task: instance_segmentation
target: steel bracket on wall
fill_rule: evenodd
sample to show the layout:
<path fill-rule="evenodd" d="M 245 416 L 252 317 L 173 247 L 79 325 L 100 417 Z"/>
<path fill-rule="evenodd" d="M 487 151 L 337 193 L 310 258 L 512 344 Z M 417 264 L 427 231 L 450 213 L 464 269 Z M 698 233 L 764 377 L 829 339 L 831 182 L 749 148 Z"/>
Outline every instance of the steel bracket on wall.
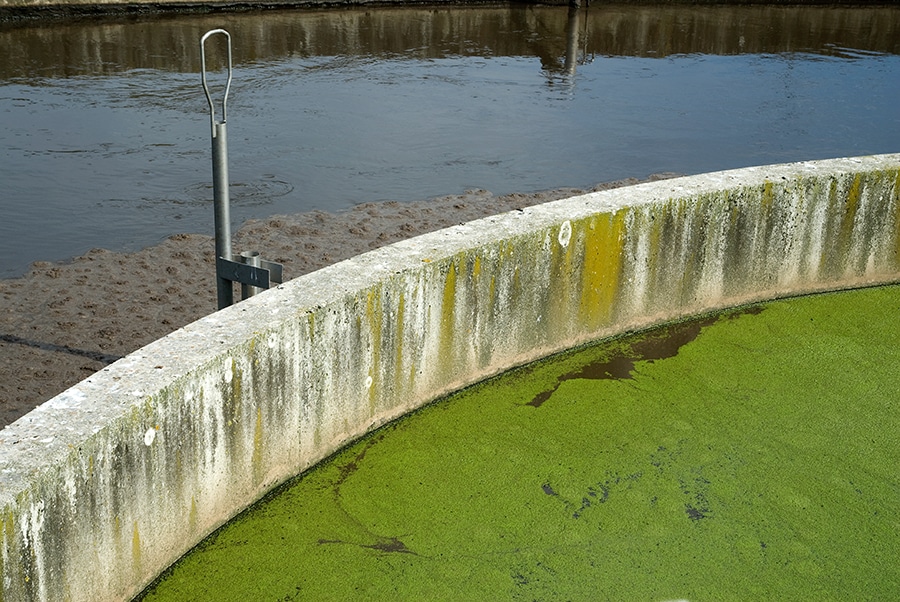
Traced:
<path fill-rule="evenodd" d="M 260 258 L 259 253 L 254 251 L 233 254 L 231 246 L 227 138 L 226 126 L 227 110 L 227 99 L 232 79 L 232 52 L 230 35 L 225 29 L 213 29 L 203 35 L 200 42 L 202 84 L 208 102 L 210 113 L 212 148 L 213 189 L 215 217 L 215 244 L 218 309 L 233 305 L 233 282 L 241 283 L 242 300 L 283 281 L 283 265 Z M 207 79 L 205 46 L 207 39 L 216 34 L 224 34 L 227 44 L 227 80 L 221 103 L 221 121 L 216 118 L 215 105 L 209 90 Z"/>
<path fill-rule="evenodd" d="M 245 286 L 257 289 L 266 289 L 283 282 L 283 268 L 282 264 L 261 259 L 258 252 L 251 251 L 232 256 L 231 261 L 222 257 L 217 257 L 217 275 L 231 282 L 237 282 L 242 284 L 242 291 Z M 251 296 L 254 292 L 247 291 L 242 294 L 244 298 Z"/>

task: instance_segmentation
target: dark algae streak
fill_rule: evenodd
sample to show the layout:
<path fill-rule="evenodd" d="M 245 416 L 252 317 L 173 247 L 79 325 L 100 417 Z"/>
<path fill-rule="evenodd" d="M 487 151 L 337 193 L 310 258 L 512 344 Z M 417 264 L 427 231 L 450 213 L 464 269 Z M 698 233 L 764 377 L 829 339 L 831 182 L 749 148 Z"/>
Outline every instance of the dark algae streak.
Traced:
<path fill-rule="evenodd" d="M 237 601 L 398 599 L 409 600 L 586 600 L 900 600 L 900 528 L 900 445 L 900 370 L 900 285 L 771 302 L 608 341 L 549 358 L 474 386 L 374 432 L 293 481 L 242 514 L 173 566 L 144 596 L 145 600 Z M 523 407 L 542 396 L 539 408 Z"/>
<path fill-rule="evenodd" d="M 525 405 L 539 407 L 550 398 L 562 382 L 572 379 L 631 379 L 636 362 L 660 360 L 675 356 L 680 348 L 695 339 L 700 333 L 703 327 L 710 325 L 720 318 L 731 318 L 740 313 L 759 314 L 763 309 L 759 306 L 749 306 L 737 311 L 732 311 L 716 316 L 707 316 L 661 326 L 652 331 L 630 336 L 621 341 L 619 349 L 609 356 L 598 359 L 572 372 L 559 377 L 555 386 L 538 394 Z"/>
<path fill-rule="evenodd" d="M 701 320 L 695 320 L 677 323 L 662 327 L 652 333 L 646 333 L 630 338 L 622 344 L 621 350 L 607 358 L 603 358 L 593 361 L 577 370 L 559 377 L 555 386 L 538 394 L 526 406 L 539 407 L 552 396 L 561 383 L 573 379 L 631 379 L 636 362 L 660 360 L 676 355 L 680 347 L 694 340 L 699 334 L 703 326 L 713 323 L 716 318 L 706 318 Z"/>

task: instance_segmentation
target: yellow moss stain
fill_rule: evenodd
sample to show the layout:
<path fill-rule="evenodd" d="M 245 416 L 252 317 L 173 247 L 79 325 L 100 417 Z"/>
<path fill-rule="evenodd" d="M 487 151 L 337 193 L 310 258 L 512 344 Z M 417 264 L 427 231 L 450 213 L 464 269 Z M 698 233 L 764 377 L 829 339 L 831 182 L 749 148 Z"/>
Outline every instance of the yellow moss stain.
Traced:
<path fill-rule="evenodd" d="M 441 357 L 447 362 L 453 362 L 453 345 L 455 325 L 455 301 L 457 286 L 457 270 L 455 260 L 449 266 L 445 280 L 442 297 L 440 335 L 440 339 Z"/>
<path fill-rule="evenodd" d="M 13 512 L 7 508 L 3 522 L 4 528 L 4 537 L 3 541 L 6 541 L 7 538 L 11 538 L 15 532 L 15 518 Z"/>
<path fill-rule="evenodd" d="M 372 289 L 367 292 L 366 301 L 366 317 L 373 336 L 373 344 L 378 345 L 381 339 L 381 298 L 378 289 Z"/>
<path fill-rule="evenodd" d="M 848 251 L 852 242 L 854 226 L 861 198 L 861 174 L 855 174 L 853 180 L 847 193 L 842 216 L 840 230 L 840 243 L 842 253 Z"/>
<path fill-rule="evenodd" d="M 774 182 L 765 179 L 761 203 L 762 209 L 765 215 L 769 215 L 770 211 L 774 204 L 774 200 L 775 196 L 774 191 Z"/>
<path fill-rule="evenodd" d="M 7 540 L 11 538 L 13 534 L 9 529 L 6 521 L 2 521 L 0 524 L 0 545 L 2 545 L 4 550 L 8 550 Z M 0 575 L 6 575 L 3 557 L 6 555 L 4 554 L 6 553 L 0 554 Z M 3 589 L 0 587 L 0 602 L 4 601 Z"/>
<path fill-rule="evenodd" d="M 263 421 L 261 408 L 257 407 L 253 444 L 253 450 L 251 460 L 255 478 L 258 480 L 263 468 Z"/>
<path fill-rule="evenodd" d="M 137 521 L 134 520 L 132 540 L 132 557 L 133 567 L 136 573 L 140 573 L 141 569 L 141 543 Z"/>
<path fill-rule="evenodd" d="M 729 225 L 732 231 L 737 227 L 741 214 L 742 209 L 741 194 L 725 190 L 724 202 L 730 207 L 729 218 Z M 732 203 L 732 197 L 734 198 Z"/>
<path fill-rule="evenodd" d="M 196 501 L 195 496 L 191 496 L 191 502 L 188 519 L 189 529 L 191 533 L 195 532 L 197 528 L 197 523 L 198 513 Z"/>
<path fill-rule="evenodd" d="M 613 214 L 597 215 L 591 219 L 590 227 L 585 229 L 584 262 L 582 273 L 582 290 L 580 304 L 580 319 L 586 328 L 595 329 L 610 321 L 621 275 L 625 220 L 627 209 L 621 209 Z"/>
<path fill-rule="evenodd" d="M 656 274 L 655 268 L 659 265 L 659 260 L 661 249 L 661 243 L 665 219 L 663 210 L 657 206 L 652 206 L 647 215 L 649 219 L 649 223 L 643 224 L 648 233 L 647 240 L 648 249 L 646 255 L 648 264 L 647 269 L 648 276 L 651 281 L 655 278 Z"/>
<path fill-rule="evenodd" d="M 310 342 L 313 340 L 315 332 L 315 314 L 311 312 L 307 314 L 307 320 L 308 334 Z"/>
<path fill-rule="evenodd" d="M 833 208 L 835 203 L 836 203 L 838 191 L 837 186 L 837 179 L 832 178 L 829 183 L 829 191 L 828 198 L 829 206 Z"/>

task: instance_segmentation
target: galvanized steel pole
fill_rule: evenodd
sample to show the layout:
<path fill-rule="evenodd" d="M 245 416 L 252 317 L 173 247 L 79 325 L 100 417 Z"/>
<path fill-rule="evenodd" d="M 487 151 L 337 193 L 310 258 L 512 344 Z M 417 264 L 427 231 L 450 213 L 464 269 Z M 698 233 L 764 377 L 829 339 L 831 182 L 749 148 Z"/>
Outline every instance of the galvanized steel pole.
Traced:
<path fill-rule="evenodd" d="M 246 265 L 257 267 L 262 267 L 262 260 L 258 251 L 246 251 L 240 253 L 241 261 Z M 262 288 L 248 284 L 242 282 L 241 287 L 241 293 L 242 299 L 246 299 L 257 294 L 263 290 Z"/>
<path fill-rule="evenodd" d="M 232 55 L 230 34 L 222 29 L 214 29 L 203 35 L 200 42 L 202 83 L 210 109 L 212 148 L 213 188 L 215 220 L 215 249 L 217 266 L 220 259 L 232 260 L 230 224 L 230 210 L 226 121 L 227 117 L 227 98 L 232 78 Z M 210 94 L 206 76 L 205 41 L 214 34 L 224 34 L 227 39 L 228 78 L 222 100 L 222 117 L 219 122 L 216 118 L 214 103 Z M 217 292 L 218 308 L 222 309 L 233 304 L 233 291 L 232 280 L 224 278 L 217 267 Z"/>

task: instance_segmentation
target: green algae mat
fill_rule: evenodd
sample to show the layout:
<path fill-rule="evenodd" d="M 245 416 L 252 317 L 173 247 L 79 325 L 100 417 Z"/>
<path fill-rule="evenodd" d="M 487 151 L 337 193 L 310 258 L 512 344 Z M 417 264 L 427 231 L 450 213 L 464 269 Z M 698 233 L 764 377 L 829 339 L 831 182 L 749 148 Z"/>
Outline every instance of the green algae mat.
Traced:
<path fill-rule="evenodd" d="M 203 542 L 144 594 L 146 600 L 346 600 L 369 599 L 436 600 L 900 600 L 900 287 L 892 286 L 769 302 L 609 341 L 525 367 L 465 390 L 377 431 L 271 495 Z"/>

